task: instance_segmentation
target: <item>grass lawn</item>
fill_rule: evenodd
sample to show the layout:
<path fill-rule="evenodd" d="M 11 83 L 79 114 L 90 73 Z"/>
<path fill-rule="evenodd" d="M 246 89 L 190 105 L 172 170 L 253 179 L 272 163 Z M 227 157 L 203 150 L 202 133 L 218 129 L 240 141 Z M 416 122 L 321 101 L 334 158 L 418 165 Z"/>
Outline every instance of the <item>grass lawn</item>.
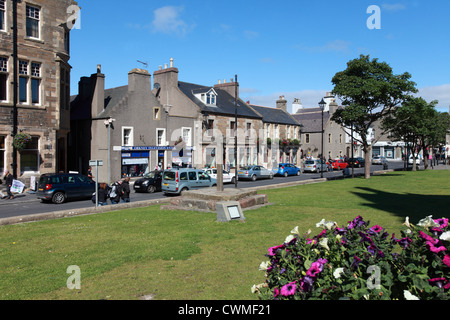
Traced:
<path fill-rule="evenodd" d="M 0 226 L 0 299 L 135 299 L 147 295 L 153 295 L 155 299 L 178 300 L 238 300 L 257 299 L 251 292 L 251 285 L 264 282 L 264 273 L 258 270 L 259 264 L 266 259 L 267 248 L 281 244 L 295 226 L 305 232 L 310 228 L 315 235 L 321 231 L 314 226 L 323 218 L 335 221 L 342 225 L 359 215 L 375 224 L 385 227 L 389 233 L 398 234 L 407 215 L 413 224 L 429 214 L 436 218 L 450 216 L 448 206 L 450 202 L 450 171 L 430 171 L 398 172 L 365 180 L 361 178 L 332 181 L 324 183 L 264 191 L 273 205 L 245 212 L 246 222 L 233 221 L 228 223 L 217 223 L 215 214 L 181 211 L 164 211 L 157 206 L 10 226 Z M 81 274 L 81 289 L 68 290 L 66 283 L 69 276 L 66 271 L 70 265 L 80 266 Z"/>

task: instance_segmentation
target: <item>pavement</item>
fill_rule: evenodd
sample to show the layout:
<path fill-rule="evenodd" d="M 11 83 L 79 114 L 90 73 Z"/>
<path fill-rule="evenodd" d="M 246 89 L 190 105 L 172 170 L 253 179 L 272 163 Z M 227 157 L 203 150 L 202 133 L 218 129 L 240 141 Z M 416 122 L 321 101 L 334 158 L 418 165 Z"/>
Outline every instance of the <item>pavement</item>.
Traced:
<path fill-rule="evenodd" d="M 46 220 L 53 219 L 57 219 L 82 215 L 94 214 L 120 210 L 131 208 L 145 207 L 158 204 L 163 204 L 168 203 L 171 199 L 169 196 L 164 198 L 141 201 L 137 201 L 128 203 L 124 203 L 99 207 L 93 207 L 81 208 L 57 211 L 38 214 L 18 216 L 5 218 L 0 218 L 0 225 L 7 225 Z M 295 186 L 300 185 L 325 182 L 329 180 L 342 179 L 346 177 L 341 176 L 330 178 L 314 179 L 302 180 L 291 182 L 254 187 L 248 188 L 254 190 L 262 190 Z M 14 199 L 8 200 L 0 201 L 0 205 L 5 205 L 15 201 L 26 202 L 34 202 L 35 198 L 29 196 L 34 194 L 25 194 L 16 195 Z M 439 164 L 429 168 L 428 170 L 450 170 L 450 165 Z M 395 171 L 391 169 L 386 170 L 373 171 L 374 176 Z M 423 165 L 420 165 L 419 169 L 423 169 Z"/>

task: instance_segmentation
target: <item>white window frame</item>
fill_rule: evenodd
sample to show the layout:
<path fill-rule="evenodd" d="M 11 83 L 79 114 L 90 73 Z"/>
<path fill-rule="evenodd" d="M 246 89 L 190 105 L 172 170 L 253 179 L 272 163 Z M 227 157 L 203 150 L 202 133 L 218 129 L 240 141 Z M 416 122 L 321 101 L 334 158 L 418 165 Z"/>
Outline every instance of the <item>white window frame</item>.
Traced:
<path fill-rule="evenodd" d="M 134 146 L 134 128 L 132 127 L 126 126 L 122 126 L 122 146 Z M 125 144 L 125 130 L 130 130 L 130 133 L 128 137 L 128 142 L 129 143 Z"/>
<path fill-rule="evenodd" d="M 40 168 L 41 162 L 40 157 L 41 159 L 41 151 L 40 153 L 41 145 L 41 137 L 36 135 L 32 135 L 32 138 L 37 138 L 38 140 L 37 149 L 25 149 L 22 151 L 35 151 L 37 156 L 37 164 L 36 162 L 37 167 L 37 171 L 23 171 L 22 164 L 22 156 L 24 155 L 20 155 L 20 157 L 19 162 L 21 175 L 33 173 L 40 173 Z"/>
<path fill-rule="evenodd" d="M 186 144 L 186 146 L 192 146 L 192 128 L 190 127 L 183 127 L 181 128 L 182 132 L 182 136 L 183 140 Z M 189 139 L 185 139 L 184 133 L 186 129 L 187 130 L 189 131 L 188 138 Z"/>
<path fill-rule="evenodd" d="M 166 135 L 166 129 L 164 128 L 156 128 L 156 145 L 159 146 L 166 146 L 166 140 L 167 142 Z M 163 133 L 163 135 L 161 137 L 161 144 L 159 141 L 159 132 L 162 131 Z"/>
<path fill-rule="evenodd" d="M 7 13 L 6 15 L 7 9 L 7 1 L 5 0 L 0 0 L 0 3 L 4 4 L 2 5 L 4 6 L 0 6 L 0 11 L 3 16 L 3 24 L 4 22 L 3 28 L 1 25 L 0 27 L 0 31 L 6 32 L 7 28 Z"/>
<path fill-rule="evenodd" d="M 23 59 L 19 61 L 19 103 L 25 105 L 41 106 L 43 104 L 42 83 L 42 69 L 43 63 L 38 61 L 28 61 Z M 26 89 L 26 101 L 20 101 L 20 84 L 21 78 L 26 79 L 25 91 Z M 32 84 L 34 80 L 38 81 L 38 87 L 37 91 L 38 97 L 38 102 L 33 102 L 33 90 Z"/>
<path fill-rule="evenodd" d="M 26 37 L 30 39 L 41 39 L 41 8 L 35 5 L 26 4 L 26 10 L 25 17 L 26 19 L 25 24 L 25 28 L 27 29 L 27 25 L 28 19 L 37 20 L 38 24 L 38 37 L 36 37 L 28 35 L 27 31 L 26 29 Z M 33 14 L 29 16 L 29 12 L 28 8 L 34 9 L 33 10 Z M 36 17 L 36 12 L 38 13 L 37 18 Z"/>

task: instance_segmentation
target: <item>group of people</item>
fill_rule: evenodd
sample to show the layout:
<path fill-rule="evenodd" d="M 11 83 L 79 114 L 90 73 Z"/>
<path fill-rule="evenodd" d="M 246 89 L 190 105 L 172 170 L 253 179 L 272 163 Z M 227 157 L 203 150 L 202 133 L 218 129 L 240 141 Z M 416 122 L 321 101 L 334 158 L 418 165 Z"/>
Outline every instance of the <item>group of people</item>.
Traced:
<path fill-rule="evenodd" d="M 117 181 L 110 186 L 107 185 L 107 183 L 100 183 L 98 191 L 98 205 L 101 206 L 108 205 L 108 198 L 111 202 L 111 204 L 117 204 L 120 202 L 125 203 L 130 201 L 130 187 L 129 182 L 131 178 L 127 177 L 123 180 Z"/>

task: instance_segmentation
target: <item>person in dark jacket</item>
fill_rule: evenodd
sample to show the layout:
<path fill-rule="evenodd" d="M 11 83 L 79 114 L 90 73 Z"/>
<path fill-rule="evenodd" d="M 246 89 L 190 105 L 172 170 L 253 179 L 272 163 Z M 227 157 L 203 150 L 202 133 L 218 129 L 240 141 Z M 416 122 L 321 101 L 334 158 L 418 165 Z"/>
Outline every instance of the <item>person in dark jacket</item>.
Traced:
<path fill-rule="evenodd" d="M 98 192 L 98 204 L 99 206 L 103 206 L 108 204 L 107 201 L 108 195 L 107 184 L 105 183 L 101 183 Z"/>
<path fill-rule="evenodd" d="M 117 204 L 120 202 L 122 193 L 122 181 L 120 180 L 113 184 L 112 189 L 110 196 L 111 204 Z"/>
<path fill-rule="evenodd" d="M 130 187 L 129 183 L 130 179 L 129 177 L 126 177 L 122 183 L 122 192 L 121 199 L 122 197 L 122 202 L 130 202 Z"/>
<path fill-rule="evenodd" d="M 14 198 L 13 194 L 12 194 L 10 189 L 12 185 L 13 181 L 13 177 L 9 171 L 7 170 L 6 169 L 4 178 L 6 187 L 7 195 L 8 195 L 6 199 L 14 199 Z"/>

